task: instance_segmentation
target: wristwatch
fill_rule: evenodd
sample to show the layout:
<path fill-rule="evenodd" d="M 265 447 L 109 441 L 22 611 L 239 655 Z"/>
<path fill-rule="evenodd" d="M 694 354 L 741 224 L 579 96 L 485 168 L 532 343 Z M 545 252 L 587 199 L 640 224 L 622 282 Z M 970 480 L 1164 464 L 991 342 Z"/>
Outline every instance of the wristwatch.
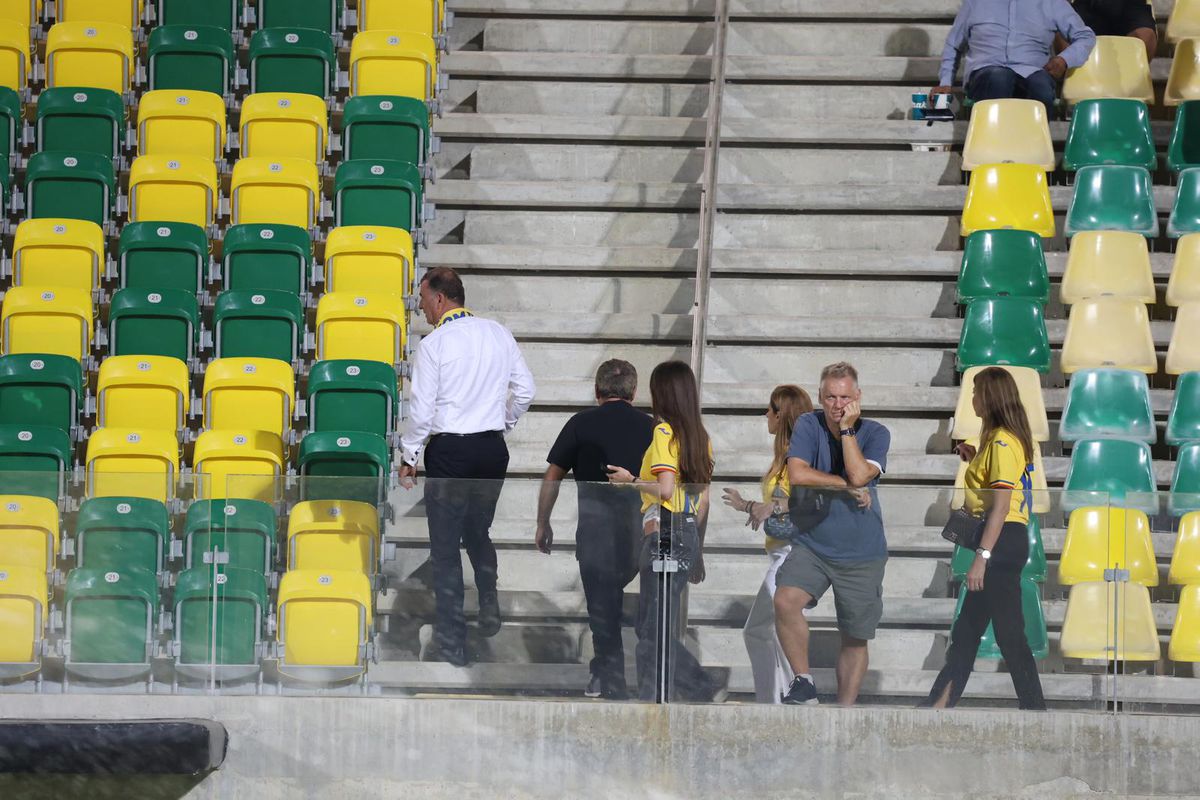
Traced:
<path fill-rule="evenodd" d="M 844 429 L 838 431 L 841 436 L 856 436 L 856 430 L 852 428 L 850 429 Z"/>
<path fill-rule="evenodd" d="M 990 559 L 992 554 L 990 550 L 981 547 L 976 550 L 976 553 L 986 561 L 986 560 Z"/>

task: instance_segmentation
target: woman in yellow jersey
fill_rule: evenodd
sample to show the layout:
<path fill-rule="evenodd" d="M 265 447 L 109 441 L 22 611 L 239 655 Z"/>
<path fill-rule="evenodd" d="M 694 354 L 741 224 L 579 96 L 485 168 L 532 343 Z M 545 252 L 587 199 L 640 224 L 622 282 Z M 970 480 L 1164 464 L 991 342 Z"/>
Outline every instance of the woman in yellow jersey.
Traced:
<path fill-rule="evenodd" d="M 699 701 L 713 700 L 715 688 L 695 657 L 679 642 L 677 625 L 681 596 L 688 582 L 699 583 L 705 578 L 702 550 L 709 507 L 708 485 L 714 472 L 711 442 L 702 422 L 698 390 L 692 369 L 681 360 L 659 363 L 650 376 L 650 391 L 655 427 L 637 478 L 624 468 L 609 464 L 610 482 L 633 486 L 642 491 L 643 528 L 645 534 L 638 562 L 640 580 L 636 656 L 639 698 L 648 701 L 672 698 Z M 678 563 L 679 571 L 668 573 L 669 615 L 660 620 L 659 577 L 653 568 L 656 555 L 668 555 Z M 666 633 L 669 644 L 665 670 L 655 643 L 658 631 Z"/>
<path fill-rule="evenodd" d="M 1028 557 L 1028 524 L 1031 511 L 1031 463 L 1033 444 L 1030 425 L 1013 377 L 1003 369 L 991 367 L 975 375 L 973 407 L 982 422 L 979 448 L 959 444 L 959 456 L 969 463 L 966 475 L 966 509 L 983 519 L 983 531 L 976 557 L 966 576 L 967 595 L 953 627 L 945 664 L 923 705 L 938 708 L 953 707 L 960 698 L 971 673 L 980 642 L 990 621 L 1022 709 L 1045 710 L 1045 704 L 1035 661 L 1025 635 L 1021 599 L 1020 575 Z"/>
<path fill-rule="evenodd" d="M 774 459 L 762 482 L 762 502 L 744 499 L 736 489 L 725 488 L 724 503 L 737 511 L 747 514 L 747 524 L 754 530 L 765 529 L 768 560 L 767 571 L 743 629 L 743 637 L 750 660 L 754 679 L 756 700 L 761 703 L 780 703 L 793 678 L 793 672 L 784 655 L 776 634 L 774 609 L 775 573 L 791 550 L 791 537 L 796 531 L 788 515 L 788 498 L 791 489 L 787 471 L 787 454 L 797 416 L 814 410 L 811 398 L 801 387 L 793 385 L 779 385 L 773 391 L 765 414 L 768 432 L 774 436 Z"/>

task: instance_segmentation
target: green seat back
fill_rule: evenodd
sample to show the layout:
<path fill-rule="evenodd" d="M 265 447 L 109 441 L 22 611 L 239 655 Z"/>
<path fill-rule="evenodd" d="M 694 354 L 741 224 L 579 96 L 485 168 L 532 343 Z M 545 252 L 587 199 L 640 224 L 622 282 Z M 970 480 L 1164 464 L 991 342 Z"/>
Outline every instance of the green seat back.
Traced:
<path fill-rule="evenodd" d="M 126 128 L 125 108 L 122 97 L 113 91 L 96 88 L 57 87 L 44 90 L 38 98 L 36 124 L 38 151 L 58 151 L 70 153 L 93 153 L 109 159 L 117 158 L 124 144 Z"/>
<path fill-rule="evenodd" d="M 232 75 L 237 63 L 232 37 L 229 32 L 218 27 L 204 26 L 169 25 L 154 28 L 151 33 L 148 46 L 149 89 L 197 90 L 211 92 L 224 97 L 232 91 Z"/>
<path fill-rule="evenodd" d="M 75 429 L 84 399 L 82 370 L 79 362 L 68 356 L 49 354 L 21 354 L 0 356 L 0 425 L 26 426 L 30 425 L 54 427 L 68 433 Z"/>
<path fill-rule="evenodd" d="M 218 296 L 214 312 L 214 325 L 217 357 L 248 357 L 271 358 L 291 362 L 298 357 L 305 332 L 303 307 L 298 296 L 290 292 L 274 290 L 258 291 L 225 291 Z"/>
<path fill-rule="evenodd" d="M 1166 432 L 1166 442 L 1171 445 L 1178 445 L 1191 441 L 1200 441 L 1200 372 L 1189 372 L 1178 376 Z"/>
<path fill-rule="evenodd" d="M 1022 579 L 1021 584 L 1022 612 L 1025 630 L 1025 636 L 1035 659 L 1043 659 L 1049 654 L 1049 639 L 1038 587 L 1032 580 Z M 1003 657 L 995 640 L 993 626 L 990 622 L 980 642 L 976 657 L 982 659 L 998 660 Z M 966 599 L 967 590 L 965 584 L 960 591 L 954 617 L 956 621 Z"/>
<path fill-rule="evenodd" d="M 380 362 L 352 360 L 327 360 L 316 362 L 312 367 L 307 384 L 309 429 L 313 431 L 359 431 L 386 436 L 395 430 L 399 406 L 397 378 L 393 367 Z"/>
<path fill-rule="evenodd" d="M 1200 167 L 1192 167 L 1181 171 L 1178 176 L 1178 184 L 1172 209 L 1168 224 L 1168 236 L 1175 238 L 1191 233 L 1200 232 Z"/>
<path fill-rule="evenodd" d="M 258 16 L 258 24 L 260 28 L 307 28 L 319 30 L 327 34 L 332 34 L 341 28 L 343 6 L 341 0 L 258 0 L 257 10 Z"/>
<path fill-rule="evenodd" d="M 3 163 L 7 164 L 10 156 L 19 149 L 18 139 L 23 123 L 23 114 L 21 97 L 14 89 L 7 87 L 0 87 L 0 126 L 4 126 L 0 131 L 0 154 L 3 158 Z M 8 167 L 1 171 L 8 173 Z"/>
<path fill-rule="evenodd" d="M 131 568 L 120 570 L 102 570 L 79 568 L 69 573 L 65 592 L 67 627 L 70 644 L 69 663 L 98 664 L 134 664 L 147 662 L 147 644 L 153 636 L 154 622 L 158 609 L 157 580 L 153 572 Z"/>
<path fill-rule="evenodd" d="M 166 507 L 160 502 L 152 499 L 132 497 L 105 497 L 85 500 L 80 508 L 76 523 L 76 562 L 78 566 L 101 571 L 115 570 L 119 572 L 133 568 L 159 573 L 164 569 L 164 560 L 169 547 L 170 523 Z"/>
<path fill-rule="evenodd" d="M 1169 503 L 1171 515 L 1178 516 L 1195 511 L 1200 511 L 1200 442 L 1190 442 L 1180 447 L 1176 458 Z"/>
<path fill-rule="evenodd" d="M 250 291 L 275 290 L 301 294 L 307 291 L 311 278 L 312 242 L 307 231 L 296 226 L 269 224 L 244 224 L 229 227 L 223 240 L 222 265 L 225 289 Z"/>
<path fill-rule="evenodd" d="M 1189 167 L 1200 166 L 1200 101 L 1190 100 L 1178 106 L 1172 135 L 1167 152 L 1167 163 L 1171 171 L 1176 172 Z"/>
<path fill-rule="evenodd" d="M 110 308 L 110 350 L 112 355 L 157 355 L 174 357 L 187 363 L 195 353 L 200 321 L 198 301 L 195 294 L 176 289 L 149 291 L 141 289 L 121 289 L 114 294 Z"/>
<path fill-rule="evenodd" d="M 345 160 L 394 160 L 423 166 L 429 155 L 431 139 L 428 107 L 424 101 L 415 98 L 396 96 L 358 96 L 349 98 L 345 103 L 343 117 L 343 147 Z"/>
<path fill-rule="evenodd" d="M 1157 236 L 1159 228 L 1152 191 L 1150 172 L 1142 167 L 1118 165 L 1084 166 L 1077 171 L 1074 193 L 1067 213 L 1065 229 L 1068 237 L 1082 231 L 1108 230 L 1131 231 L 1151 238 Z"/>
<path fill-rule="evenodd" d="M 1072 377 L 1060 427 L 1060 438 L 1065 441 L 1111 436 L 1137 439 L 1151 443 L 1156 442 L 1157 435 L 1151 403 L 1147 375 L 1138 371 L 1109 368 L 1079 370 Z"/>
<path fill-rule="evenodd" d="M 118 247 L 118 264 L 120 287 L 149 290 L 173 289 L 197 294 L 202 290 L 209 257 L 209 244 L 205 230 L 197 225 L 175 222 L 129 222 L 122 227 Z"/>
<path fill-rule="evenodd" d="M 112 159 L 94 153 L 80 152 L 44 151 L 35 154 L 29 159 L 26 177 L 26 192 L 27 214 L 28 218 L 64 218 L 88 220 L 103 226 L 110 220 L 115 202 L 116 180 Z"/>
<path fill-rule="evenodd" d="M 1141 510 L 1151 515 L 1159 513 L 1150 447 L 1146 443 L 1120 439 L 1091 439 L 1077 442 L 1072 452 L 1070 465 L 1065 484 L 1064 509 L 1068 510 L 1089 505 L 1103 505 L 1107 503 Z M 1097 493 L 1089 498 L 1088 493 Z"/>
<path fill-rule="evenodd" d="M 189 506 L 186 519 L 184 536 L 185 568 L 197 569 L 205 567 L 204 554 L 218 550 L 228 555 L 227 567 L 252 570 L 262 574 L 271 573 L 276 535 L 276 515 L 271 505 L 262 501 L 243 499 L 228 500 L 198 501 Z"/>
<path fill-rule="evenodd" d="M 1050 366 L 1050 349 L 1041 304 L 1036 301 L 1018 298 L 1000 297 L 977 299 L 967 306 L 958 348 L 958 370 L 963 371 L 974 366 L 1024 366 L 1046 373 Z"/>
<path fill-rule="evenodd" d="M 1126 165 L 1155 170 L 1157 161 L 1148 108 L 1141 100 L 1104 98 L 1083 100 L 1075 105 L 1064 149 L 1062 165 L 1066 171 L 1075 171 L 1084 166 L 1099 165 Z"/>
<path fill-rule="evenodd" d="M 260 641 L 263 628 L 262 622 L 269 608 L 266 580 L 261 572 L 222 566 L 214 570 L 208 566 L 184 570 L 179 576 L 174 595 L 176 613 L 177 639 L 180 643 L 179 660 L 182 664 L 244 665 L 257 663 L 258 655 L 256 644 Z"/>
<path fill-rule="evenodd" d="M 1029 555 L 1021 573 L 1022 579 L 1038 582 L 1044 582 L 1047 572 L 1047 561 L 1038 518 L 1031 514 L 1030 521 L 1027 526 Z M 976 558 L 975 551 L 955 545 L 951 562 L 952 577 L 957 580 L 963 580 Z"/>
<path fill-rule="evenodd" d="M 960 302 L 969 302 L 977 298 L 1007 296 L 1030 299 L 1045 303 L 1049 296 L 1049 277 L 1041 240 L 1035 232 L 1005 229 L 978 231 L 968 236 L 964 248 L 957 288 Z"/>
<path fill-rule="evenodd" d="M 63 486 L 65 472 L 73 467 L 73 448 L 69 435 L 58 427 L 0 425 L 0 494 L 22 494 L 39 496 L 58 501 Z"/>
<path fill-rule="evenodd" d="M 157 0 L 158 16 L 157 22 L 161 26 L 173 25 L 188 26 L 214 26 L 230 33 L 241 28 L 244 0 Z"/>
<path fill-rule="evenodd" d="M 328 97 L 333 93 L 337 70 L 336 52 L 331 37 L 321 31 L 302 28 L 271 28 L 257 31 L 252 37 L 249 50 L 251 92 L 291 92 L 312 94 L 324 98 Z"/>
<path fill-rule="evenodd" d="M 411 232 L 419 227 L 423 196 L 423 186 L 420 172 L 414 164 L 399 161 L 377 160 L 342 161 L 336 172 L 334 191 L 335 221 L 336 226 L 355 225 L 378 225 L 401 228 Z"/>
<path fill-rule="evenodd" d="M 358 501 L 376 505 L 385 497 L 390 458 L 387 442 L 377 434 L 343 431 L 310 432 L 301 441 L 297 460 L 298 470 L 301 477 L 301 497 L 305 500 L 334 499 Z"/>

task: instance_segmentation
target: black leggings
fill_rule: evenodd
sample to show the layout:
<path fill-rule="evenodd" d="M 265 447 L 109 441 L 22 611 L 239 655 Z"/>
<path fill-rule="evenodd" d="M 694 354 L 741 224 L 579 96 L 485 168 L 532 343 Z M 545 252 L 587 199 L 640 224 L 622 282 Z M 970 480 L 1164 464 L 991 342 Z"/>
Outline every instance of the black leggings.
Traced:
<path fill-rule="evenodd" d="M 951 631 L 951 642 L 946 655 L 946 664 L 937 677 L 924 705 L 931 705 L 941 697 L 949 685 L 948 708 L 957 705 L 973 669 L 980 642 L 990 622 L 993 626 L 996 641 L 1008 668 L 1021 709 L 1042 710 L 1046 708 L 1036 664 L 1025 635 L 1021 591 L 1021 571 L 1028 557 L 1028 534 L 1026 525 L 1015 522 L 1005 522 L 985 573 L 982 591 L 969 591 Z"/>

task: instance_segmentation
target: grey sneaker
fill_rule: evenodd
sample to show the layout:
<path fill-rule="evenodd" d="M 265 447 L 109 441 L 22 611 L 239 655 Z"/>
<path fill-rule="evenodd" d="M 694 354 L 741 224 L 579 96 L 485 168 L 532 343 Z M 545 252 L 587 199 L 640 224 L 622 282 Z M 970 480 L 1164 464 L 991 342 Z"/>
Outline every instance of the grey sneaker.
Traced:
<path fill-rule="evenodd" d="M 597 698 L 601 697 L 602 693 L 601 681 L 597 676 L 592 675 L 583 693 L 585 697 L 592 698 Z"/>
<path fill-rule="evenodd" d="M 814 705 L 819 703 L 814 685 L 811 681 L 800 676 L 796 676 L 792 682 L 787 693 L 782 699 L 782 704 L 795 705 Z"/>

